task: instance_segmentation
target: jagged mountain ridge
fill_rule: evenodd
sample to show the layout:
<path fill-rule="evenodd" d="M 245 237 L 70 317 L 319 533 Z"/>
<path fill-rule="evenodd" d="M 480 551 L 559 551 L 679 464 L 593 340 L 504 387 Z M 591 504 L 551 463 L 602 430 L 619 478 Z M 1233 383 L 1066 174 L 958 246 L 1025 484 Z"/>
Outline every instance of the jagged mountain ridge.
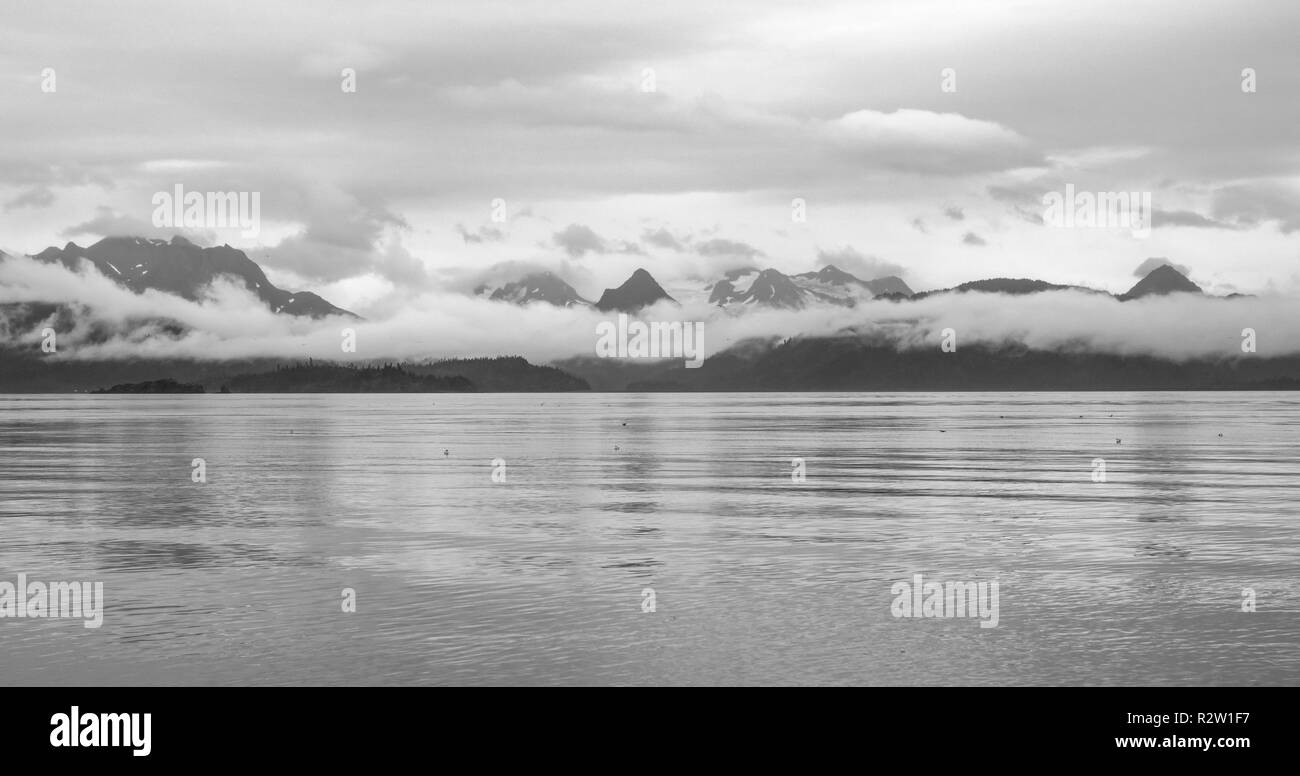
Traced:
<path fill-rule="evenodd" d="M 753 305 L 783 309 L 798 309 L 811 305 L 822 303 L 851 307 L 881 295 L 892 294 L 910 297 L 912 292 L 905 282 L 893 275 L 866 282 L 832 265 L 827 265 L 816 271 L 787 275 L 773 268 L 762 269 L 748 268 L 731 271 L 709 288 L 709 303 L 724 307 Z"/>
<path fill-rule="evenodd" d="M 485 296 L 492 301 L 500 301 L 523 305 L 539 302 L 561 307 L 585 307 L 593 305 L 590 301 L 585 299 L 569 284 L 551 271 L 531 273 L 522 278 L 494 288 L 486 284 L 478 286 L 475 290 L 476 296 Z"/>
<path fill-rule="evenodd" d="M 243 252 L 228 245 L 203 248 L 181 237 L 173 237 L 170 241 L 132 237 L 107 237 L 86 248 L 70 241 L 64 248 L 50 247 L 33 256 L 36 260 L 60 263 L 75 271 L 83 259 L 89 262 L 104 276 L 137 293 L 150 289 L 177 295 L 190 300 L 198 299 L 200 291 L 219 277 L 232 277 L 243 282 L 246 288 L 277 313 L 318 318 L 334 315 L 358 317 L 311 292 L 291 292 L 280 289 L 269 281 L 261 267 Z"/>
<path fill-rule="evenodd" d="M 827 265 L 815 271 L 789 275 L 772 268 L 742 267 L 725 272 L 723 278 L 705 288 L 710 304 L 726 308 L 741 309 L 751 306 L 781 309 L 800 309 L 817 304 L 831 304 L 851 307 L 873 298 L 920 299 L 942 294 L 971 292 L 1016 295 L 1068 290 L 1099 294 L 1108 292 L 1083 286 L 1057 283 L 1031 278 L 991 278 L 968 281 L 952 287 L 914 293 L 900 277 L 890 276 L 864 281 L 832 265 Z M 481 285 L 474 293 L 495 300 L 523 304 L 543 302 L 563 307 L 592 305 L 553 272 L 532 273 L 495 289 Z M 633 312 L 663 299 L 673 300 L 646 270 L 640 268 L 618 289 L 607 289 L 594 307 L 603 311 Z M 1129 291 L 1115 296 L 1122 301 L 1175 292 L 1204 293 L 1201 289 L 1171 266 L 1164 265 L 1152 271 Z"/>
<path fill-rule="evenodd" d="M 606 289 L 596 304 L 596 308 L 603 312 L 617 311 L 631 313 L 665 300 L 676 303 L 675 301 L 646 270 L 639 268 L 622 285 L 614 289 Z"/>

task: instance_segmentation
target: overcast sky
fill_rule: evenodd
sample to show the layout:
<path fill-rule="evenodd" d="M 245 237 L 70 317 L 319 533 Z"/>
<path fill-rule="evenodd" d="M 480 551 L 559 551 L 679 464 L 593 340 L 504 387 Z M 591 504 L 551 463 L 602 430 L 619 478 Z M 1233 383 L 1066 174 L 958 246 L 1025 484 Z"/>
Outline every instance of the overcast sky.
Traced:
<path fill-rule="evenodd" d="M 192 235 L 197 241 L 241 246 L 283 286 L 313 290 L 368 317 L 390 315 L 431 290 L 465 287 L 496 265 L 550 267 L 591 298 L 643 265 L 671 289 L 700 287 L 727 268 L 751 263 L 799 273 L 829 261 L 863 276 L 901 274 L 917 291 L 990 276 L 1032 277 L 1122 291 L 1134 283 L 1134 270 L 1150 257 L 1166 257 L 1211 291 L 1295 292 L 1300 285 L 1300 2 L 1277 1 L 906 2 L 563 2 L 60 2 L 7 0 L 0 39 L 0 248 L 29 253 L 71 240 L 86 245 L 109 233 L 153 236 L 151 195 L 181 184 L 191 191 L 261 191 L 262 233 L 251 240 L 230 232 Z M 1070 184 L 1083 191 L 1151 191 L 1156 227 L 1145 240 L 1125 230 L 1058 229 L 1042 225 L 1042 195 Z M 342 68 L 356 69 L 356 93 L 340 89 Z M 807 201 L 807 222 L 791 220 L 793 198 Z M 43 68 L 55 69 L 56 92 L 42 92 Z M 1242 91 L 1244 67 L 1256 70 L 1256 92 Z M 492 222 L 492 200 L 505 200 L 506 222 Z M 956 92 L 942 90 L 944 68 L 955 70 Z"/>

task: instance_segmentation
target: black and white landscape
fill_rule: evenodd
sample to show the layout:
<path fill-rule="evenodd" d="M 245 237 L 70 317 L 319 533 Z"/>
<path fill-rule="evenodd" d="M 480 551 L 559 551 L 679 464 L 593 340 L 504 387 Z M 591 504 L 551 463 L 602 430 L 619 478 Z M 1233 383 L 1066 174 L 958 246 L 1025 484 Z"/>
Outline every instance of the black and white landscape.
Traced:
<path fill-rule="evenodd" d="M 1300 7 L 1288 2 L 785 3 L 292 3 L 20 5 L 5 14 L 0 71 L 0 641 L 6 684 L 63 685 L 773 685 L 1294 685 L 1299 683 L 1300 437 Z"/>

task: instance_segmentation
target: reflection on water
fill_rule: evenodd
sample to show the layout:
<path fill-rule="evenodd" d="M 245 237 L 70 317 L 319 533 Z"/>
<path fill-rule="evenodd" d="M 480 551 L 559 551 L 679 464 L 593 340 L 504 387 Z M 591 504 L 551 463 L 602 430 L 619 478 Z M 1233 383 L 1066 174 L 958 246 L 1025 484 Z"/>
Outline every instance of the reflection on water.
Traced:
<path fill-rule="evenodd" d="M 1024 394 L 196 396 L 0 396 L 0 579 L 93 580 L 105 583 L 104 625 L 94 631 L 73 620 L 0 619 L 0 659 L 6 684 L 413 684 L 428 683 L 1297 684 L 1300 680 L 1300 506 L 1300 396 L 1285 393 Z M 1000 581 L 999 627 L 981 630 L 974 620 L 894 619 L 890 586 L 915 574 L 941 580 Z M 194 458 L 206 460 L 207 484 L 190 482 Z M 342 589 L 356 590 L 357 612 L 341 612 Z M 1240 611 L 1244 588 L 1256 591 L 1258 612 Z M 491 460 L 507 461 L 507 482 L 493 483 Z M 641 612 L 642 589 L 656 590 L 656 612 Z M 791 482 L 792 458 L 805 460 L 807 481 Z M 1105 458 L 1107 482 L 1091 481 L 1097 457 Z"/>

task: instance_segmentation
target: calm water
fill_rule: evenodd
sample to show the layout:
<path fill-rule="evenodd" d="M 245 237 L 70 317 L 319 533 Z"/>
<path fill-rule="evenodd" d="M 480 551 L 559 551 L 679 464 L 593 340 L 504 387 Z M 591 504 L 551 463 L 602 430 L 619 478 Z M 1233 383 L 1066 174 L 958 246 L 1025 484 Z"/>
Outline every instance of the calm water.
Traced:
<path fill-rule="evenodd" d="M 1300 395 L 1283 393 L 197 396 L 0 396 L 0 580 L 102 580 L 107 601 L 102 628 L 90 631 L 77 620 L 0 619 L 0 684 L 784 684 L 1300 684 Z M 985 630 L 974 620 L 893 618 L 892 584 L 920 573 L 933 580 L 999 581 L 999 625 Z M 206 459 L 208 484 L 191 483 L 193 458 Z M 1256 591 L 1258 612 L 1241 612 L 1243 587 Z M 356 590 L 357 612 L 342 612 L 342 589 Z M 806 461 L 806 482 L 790 480 L 794 457 Z M 506 483 L 492 482 L 494 458 L 506 460 Z M 1091 481 L 1096 457 L 1106 461 L 1107 483 Z M 655 612 L 642 612 L 643 588 L 655 590 Z"/>

